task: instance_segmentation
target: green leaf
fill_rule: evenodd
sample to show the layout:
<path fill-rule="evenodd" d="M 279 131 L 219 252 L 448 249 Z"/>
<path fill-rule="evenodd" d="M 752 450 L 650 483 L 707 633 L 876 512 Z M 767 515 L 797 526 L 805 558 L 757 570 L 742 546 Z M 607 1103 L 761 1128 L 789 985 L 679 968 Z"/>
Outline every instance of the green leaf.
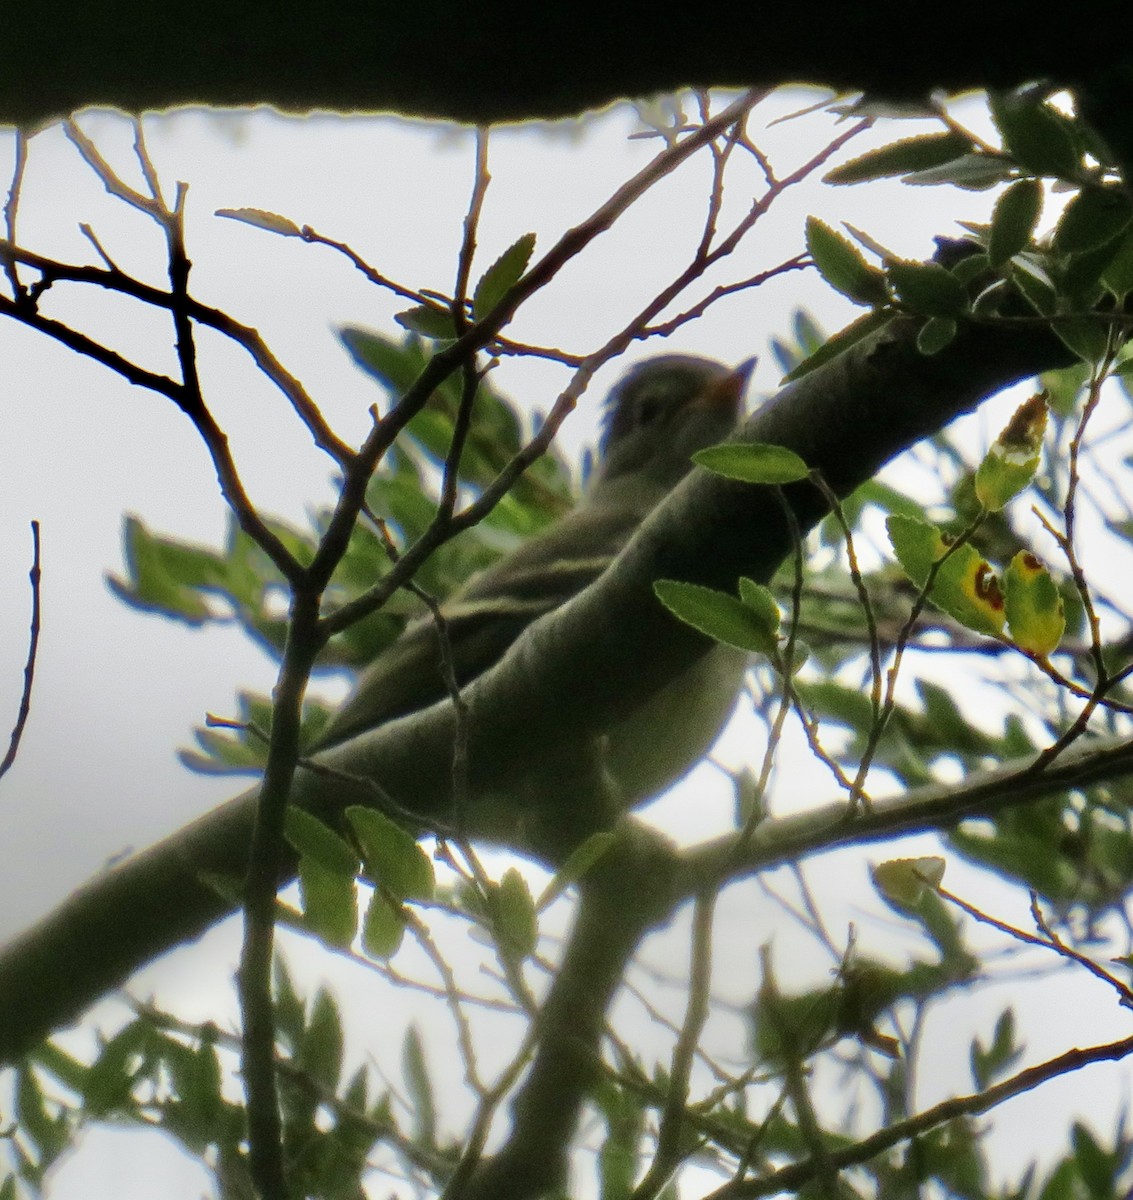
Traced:
<path fill-rule="evenodd" d="M 332 1092 L 337 1087 L 341 1073 L 343 1053 L 343 1032 L 341 1018 L 337 1005 L 331 993 L 325 987 L 318 990 L 297 1058 L 297 1067 Z"/>
<path fill-rule="evenodd" d="M 257 739 L 234 734 L 231 730 L 220 731 L 198 727 L 193 732 L 201 750 L 180 748 L 177 753 L 179 761 L 188 769 L 201 775 L 260 774 L 266 763 L 266 747 Z"/>
<path fill-rule="evenodd" d="M 1072 1160 L 1066 1159 L 1059 1163 L 1049 1177 L 1039 1193 L 1038 1200 L 1080 1200 L 1082 1193 L 1076 1165 Z"/>
<path fill-rule="evenodd" d="M 943 1186 L 936 1190 L 940 1194 L 967 1200 L 979 1200 L 992 1194 L 988 1184 L 988 1171 L 982 1147 L 982 1131 L 978 1131 L 975 1123 L 967 1118 L 956 1118 L 930 1131 L 925 1138 L 918 1140 L 918 1165 L 923 1172 Z"/>
<path fill-rule="evenodd" d="M 1022 179 L 1010 185 L 998 199 L 992 217 L 988 243 L 989 264 L 994 268 L 999 268 L 1018 253 L 1031 244 L 1042 207 L 1043 199 L 1042 185 L 1036 179 Z"/>
<path fill-rule="evenodd" d="M 964 545 L 939 570 L 931 595 L 932 601 L 974 632 L 990 636 L 1001 636 L 1005 622 L 1004 599 L 998 578 L 988 562 L 970 545 Z"/>
<path fill-rule="evenodd" d="M 121 1030 L 104 1046 L 84 1077 L 82 1091 L 84 1110 L 90 1116 L 103 1117 L 117 1111 L 128 1110 L 132 1104 L 131 1094 L 135 1076 L 140 1067 L 141 1053 L 149 1032 L 141 1020 L 135 1020 Z"/>
<path fill-rule="evenodd" d="M 1022 254 L 1015 256 L 1010 262 L 1010 276 L 1017 289 L 1038 313 L 1043 316 L 1052 316 L 1058 309 L 1058 298 L 1054 283 L 1046 269 L 1028 255 Z"/>
<path fill-rule="evenodd" d="M 653 588 L 660 601 L 677 617 L 717 641 L 748 651 L 775 655 L 778 645 L 774 630 L 769 628 L 765 618 L 734 596 L 698 585 L 673 580 L 658 580 Z"/>
<path fill-rule="evenodd" d="M 265 739 L 270 733 L 272 721 L 272 705 L 268 697 L 242 691 L 237 697 L 236 712 L 232 720 L 237 727 L 231 727 L 226 723 L 194 728 L 193 735 L 201 750 L 179 749 L 178 758 L 189 769 L 202 774 L 215 775 L 261 773 L 266 765 L 268 745 Z M 308 754 L 319 744 L 332 715 L 331 709 L 313 700 L 305 700 L 303 705 L 301 738 L 301 753 Z"/>
<path fill-rule="evenodd" d="M 273 964 L 275 1020 L 278 1035 L 283 1045 L 294 1055 L 297 1051 L 305 1025 L 305 1012 L 303 1002 L 296 989 L 283 957 L 277 953 Z"/>
<path fill-rule="evenodd" d="M 917 858 L 891 859 L 876 865 L 871 872 L 874 886 L 886 900 L 902 908 L 915 906 L 926 891 L 938 889 L 945 871 L 945 860 L 937 855 Z"/>
<path fill-rule="evenodd" d="M 933 317 L 926 321 L 917 334 L 917 348 L 922 355 L 930 356 L 939 352 L 953 341 L 958 331 L 957 321 L 949 318 Z"/>
<path fill-rule="evenodd" d="M 966 311 L 968 304 L 966 292 L 962 284 L 946 267 L 934 262 L 895 261 L 888 264 L 886 274 L 896 294 L 903 304 L 919 314 L 930 317 L 955 317 Z"/>
<path fill-rule="evenodd" d="M 118 598 L 133 607 L 184 621 L 191 625 L 199 625 L 212 618 L 212 608 L 198 589 L 223 581 L 223 569 L 212 552 L 154 535 L 137 517 L 127 517 L 124 522 L 123 538 L 128 577 L 124 579 L 108 575 L 108 584 Z"/>
<path fill-rule="evenodd" d="M 483 275 L 476 287 L 473 298 L 473 317 L 475 321 L 480 321 L 491 312 L 508 291 L 522 276 L 528 264 L 536 242 L 536 234 L 527 232 L 508 248 Z"/>
<path fill-rule="evenodd" d="M 1103 245 L 1080 253 L 1064 256 L 1059 275 L 1060 289 L 1063 296 L 1063 308 L 1067 310 L 1091 310 L 1097 307 L 1106 291 L 1103 276 L 1119 251 L 1121 241 L 1120 237 Z"/>
<path fill-rule="evenodd" d="M 837 333 L 831 336 L 825 343 L 791 371 L 784 379 L 784 383 L 793 382 L 812 372 L 837 357 L 855 344 L 886 325 L 895 316 L 891 309 L 879 309 L 865 314 Z"/>
<path fill-rule="evenodd" d="M 795 311 L 792 323 L 792 341 L 778 337 L 771 337 L 770 344 L 773 356 L 781 371 L 786 374 L 793 370 L 810 355 L 820 349 L 826 340 L 826 335 L 811 314 L 802 307 Z"/>
<path fill-rule="evenodd" d="M 974 485 L 976 498 L 986 511 L 997 512 L 1031 483 L 1038 469 L 1048 414 L 1045 398 L 1040 392 L 1019 406 L 1011 420 L 992 445 L 976 471 Z"/>
<path fill-rule="evenodd" d="M 617 835 L 611 831 L 601 831 L 590 836 L 572 852 L 544 889 L 535 906 L 538 913 L 542 912 L 569 887 L 582 878 L 609 850 L 617 840 Z"/>
<path fill-rule="evenodd" d="M 378 811 L 361 806 L 353 806 L 346 809 L 346 816 L 358 840 L 368 876 L 399 899 L 429 899 L 434 895 L 435 883 L 432 862 L 408 832 Z"/>
<path fill-rule="evenodd" d="M 222 218 L 227 218 L 283 236 L 296 237 L 303 236 L 300 227 L 291 219 L 270 211 L 248 207 L 224 208 L 216 210 L 215 215 Z"/>
<path fill-rule="evenodd" d="M 989 740 L 974 728 L 964 716 L 955 698 L 948 689 L 920 678 L 916 683 L 916 690 L 921 701 L 926 732 L 931 739 L 933 745 L 949 747 L 957 753 L 988 754 L 991 748 Z M 927 744 L 919 732 L 912 735 L 922 744 Z"/>
<path fill-rule="evenodd" d="M 645 1102 L 630 1090 L 606 1080 L 594 1089 L 592 1100 L 599 1108 L 607 1126 L 607 1133 L 598 1153 L 598 1166 L 601 1185 L 600 1200 L 627 1200 L 634 1193 L 634 1184 L 640 1168 L 640 1144 L 645 1122 Z"/>
<path fill-rule="evenodd" d="M 757 617 L 773 635 L 777 635 L 781 622 L 781 613 L 777 602 L 771 590 L 747 577 L 741 577 L 739 581 L 740 597 L 744 605 L 755 613 Z"/>
<path fill-rule="evenodd" d="M 1013 167 L 1009 162 L 999 157 L 980 152 L 973 152 L 936 167 L 932 167 L 905 176 L 904 183 L 915 186 L 949 185 L 972 191 L 986 191 L 1013 178 Z"/>
<path fill-rule="evenodd" d="M 405 919 L 399 908 L 391 904 L 380 891 L 374 891 L 369 900 L 362 924 L 362 944 L 367 954 L 378 960 L 386 960 L 392 957 L 400 947 L 405 929 Z"/>
<path fill-rule="evenodd" d="M 298 879 L 303 906 L 303 927 L 331 946 L 347 948 L 351 945 L 358 927 L 357 895 L 353 876 L 327 867 L 314 858 L 301 857 L 298 866 Z"/>
<path fill-rule="evenodd" d="M 343 326 L 337 329 L 338 337 L 354 362 L 359 368 L 392 394 L 398 396 L 408 390 L 427 363 L 427 356 L 422 344 L 415 338 L 395 339 L 375 331 L 357 326 Z"/>
<path fill-rule="evenodd" d="M 970 139 L 957 132 L 948 132 L 903 139 L 862 155 L 828 172 L 823 182 L 836 185 L 849 184 L 905 175 L 948 163 L 972 150 Z"/>
<path fill-rule="evenodd" d="M 1123 298 L 1133 290 L 1133 228 L 1124 235 L 1102 275 L 1102 282 L 1119 299 Z"/>
<path fill-rule="evenodd" d="M 509 867 L 499 883 L 490 893 L 492 925 L 500 952 L 508 959 L 518 962 L 530 956 L 535 950 L 538 934 L 538 925 L 535 905 L 526 881 L 517 869 Z"/>
<path fill-rule="evenodd" d="M 414 1122 L 414 1140 L 425 1146 L 434 1146 L 436 1142 L 436 1113 L 433 1089 L 429 1077 L 421 1037 L 412 1024 L 406 1032 L 402 1050 L 402 1067 L 408 1091 Z"/>
<path fill-rule="evenodd" d="M 171 1041 L 170 1049 L 176 1048 L 176 1052 L 167 1055 L 165 1061 L 173 1080 L 173 1090 L 178 1102 L 176 1135 L 187 1143 L 195 1154 L 203 1156 L 209 1145 L 223 1140 L 225 1104 L 222 1092 L 222 1068 L 215 1044 L 216 1028 L 210 1024 L 203 1028 L 199 1045 L 193 1050 Z M 167 1124 L 172 1113 L 166 1111 Z"/>
<path fill-rule="evenodd" d="M 990 268 L 989 258 L 985 250 L 973 250 L 969 253 L 966 244 L 964 256 L 955 261 L 947 264 L 950 271 L 966 288 L 987 275 Z M 988 232 L 988 227 L 972 226 L 973 230 L 979 230 L 985 238 Z"/>
<path fill-rule="evenodd" d="M 724 477 L 755 484 L 784 484 L 806 478 L 809 472 L 805 462 L 794 452 L 784 447 L 770 444 L 729 442 L 697 451 L 692 457 L 694 462 Z"/>
<path fill-rule="evenodd" d="M 812 353 L 822 346 L 826 339 L 826 335 L 816 319 L 807 309 L 799 307 L 795 312 L 792 322 L 792 328 L 796 344 L 803 353 Z"/>
<path fill-rule="evenodd" d="M 1064 118 L 1036 95 L 993 93 L 988 96 L 992 117 L 1003 139 L 1006 151 L 1030 173 L 1074 180 L 1080 171 L 1080 155 L 1073 136 Z"/>
<path fill-rule="evenodd" d="M 886 303 L 888 297 L 882 272 L 868 264 L 860 252 L 845 238 L 819 219 L 811 216 L 806 221 L 806 244 L 819 272 L 830 285 L 856 303 L 873 306 Z"/>
<path fill-rule="evenodd" d="M 1075 1163 L 1091 1197 L 1097 1200 L 1106 1200 L 1115 1194 L 1116 1175 L 1122 1164 L 1118 1156 L 1103 1149 L 1087 1128 L 1079 1122 L 1075 1122 L 1072 1128 L 1071 1135 Z"/>
<path fill-rule="evenodd" d="M 1059 646 L 1065 630 L 1065 619 L 1063 599 L 1049 572 L 1041 560 L 1028 551 L 1021 550 L 1014 557 L 1006 570 L 1004 579 L 1006 614 L 1011 637 L 1022 650 L 1045 660 Z"/>
<path fill-rule="evenodd" d="M 1079 359 L 1088 364 L 1098 363 L 1109 350 L 1109 336 L 1108 323 L 1102 318 L 1095 319 L 1082 317 L 1055 320 L 1052 324 L 1054 332 L 1059 338 Z"/>
<path fill-rule="evenodd" d="M 64 1111 L 54 1118 L 49 1112 L 44 1093 L 35 1071 L 25 1064 L 17 1070 L 15 1094 L 16 1103 L 15 1114 L 18 1124 L 20 1137 L 31 1141 L 37 1149 L 40 1169 L 45 1170 L 66 1146 L 70 1138 L 70 1124 Z"/>
<path fill-rule="evenodd" d="M 68 1053 L 52 1041 L 45 1041 L 36 1048 L 29 1057 L 29 1061 L 33 1061 L 51 1074 L 67 1088 L 81 1093 L 88 1067 L 76 1057 Z"/>
<path fill-rule="evenodd" d="M 886 522 L 890 540 L 901 566 L 918 587 L 924 588 L 935 564 L 940 560 L 929 595 L 933 602 L 967 627 L 979 633 L 996 636 L 1001 633 L 1005 620 L 1003 597 L 996 577 L 990 566 L 969 542 L 953 548 L 938 528 L 910 517 L 894 514 Z"/>
<path fill-rule="evenodd" d="M 351 1079 L 343 1093 L 343 1101 L 350 1108 L 359 1112 L 364 1112 L 368 1103 L 368 1075 L 365 1067 L 359 1067 Z"/>
<path fill-rule="evenodd" d="M 934 563 L 944 555 L 949 546 L 938 528 L 909 515 L 893 513 L 887 519 L 886 524 L 891 544 L 898 560 L 908 577 L 921 589 L 925 586 Z"/>
<path fill-rule="evenodd" d="M 1047 403 L 1050 411 L 1065 419 L 1077 413 L 1085 386 L 1091 375 L 1090 368 L 1079 361 L 1067 367 L 1059 368 L 1044 372 L 1038 378 L 1038 386 L 1047 397 Z"/>
<path fill-rule="evenodd" d="M 328 871 L 341 874 L 353 879 L 359 871 L 359 859 L 355 851 L 343 838 L 314 816 L 294 805 L 289 805 L 285 815 L 285 839 L 300 855 L 316 861 Z"/>
<path fill-rule="evenodd" d="M 1086 187 L 1071 200 L 1062 214 L 1053 236 L 1053 244 L 1060 253 L 1078 254 L 1107 245 L 1121 236 L 1133 221 L 1133 206 L 1122 189 L 1116 185 L 1101 187 Z"/>
<path fill-rule="evenodd" d="M 442 341 L 455 340 L 458 335 L 450 310 L 432 305 L 423 305 L 397 313 L 394 318 L 403 328 L 427 338 Z"/>
<path fill-rule="evenodd" d="M 1023 1048 L 1015 1041 L 1015 1023 L 1013 1009 L 1007 1008 L 998 1018 L 993 1034 L 991 1045 L 985 1049 L 978 1037 L 972 1040 L 970 1048 L 970 1060 L 973 1079 L 978 1090 L 984 1090 L 998 1078 L 1004 1076 L 1022 1058 Z"/>

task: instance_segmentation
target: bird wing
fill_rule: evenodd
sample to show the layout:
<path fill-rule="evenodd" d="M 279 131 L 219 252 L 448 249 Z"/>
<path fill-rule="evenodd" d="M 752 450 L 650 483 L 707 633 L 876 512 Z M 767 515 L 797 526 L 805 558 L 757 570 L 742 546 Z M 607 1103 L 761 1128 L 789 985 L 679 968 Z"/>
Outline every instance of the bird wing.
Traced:
<path fill-rule="evenodd" d="M 608 567 L 662 492 L 622 496 L 612 489 L 614 493 L 586 502 L 502 561 L 480 573 L 441 606 L 452 669 L 458 686 L 464 685 L 498 661 L 527 625 L 581 591 Z M 325 748 L 441 700 L 448 692 L 442 670 L 442 632 L 430 614 L 413 622 L 398 640 L 361 673 L 356 688 L 333 719 L 321 743 Z"/>

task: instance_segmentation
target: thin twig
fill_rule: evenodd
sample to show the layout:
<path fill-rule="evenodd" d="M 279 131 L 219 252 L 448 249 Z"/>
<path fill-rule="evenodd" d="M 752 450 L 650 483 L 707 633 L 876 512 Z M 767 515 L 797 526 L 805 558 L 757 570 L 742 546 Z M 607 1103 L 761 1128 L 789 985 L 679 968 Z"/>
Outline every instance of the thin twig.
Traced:
<path fill-rule="evenodd" d="M 632 1200 L 651 1200 L 658 1195 L 682 1159 L 682 1136 L 692 1067 L 699 1040 L 710 1011 L 713 918 L 716 896 L 714 891 L 697 895 L 694 906 L 688 1000 L 685 1016 L 671 1062 L 669 1088 L 661 1116 L 655 1156 L 645 1176 L 632 1194 Z"/>
<path fill-rule="evenodd" d="M 410 419 L 421 409 L 433 391 L 477 350 L 490 343 L 524 301 L 551 282 L 561 268 L 610 227 L 642 195 L 747 112 L 754 102 L 754 94 L 746 93 L 707 124 L 658 157 L 629 180 L 583 222 L 563 234 L 555 245 L 537 261 L 494 307 L 453 343 L 436 352 L 414 384 L 408 389 L 392 412 L 376 426 L 346 473 L 336 509 L 311 568 L 312 578 L 327 579 L 342 553 L 365 498 L 365 488 L 378 461 Z M 322 628 L 326 638 L 379 608 L 435 547 L 454 534 L 452 526 L 459 519 L 474 524 L 503 496 L 519 473 L 545 449 L 599 365 L 613 353 L 605 347 L 581 365 L 547 417 L 544 426 L 487 490 L 453 523 L 435 522 L 377 587 L 328 616 Z"/>
<path fill-rule="evenodd" d="M 871 677 L 870 698 L 874 722 L 879 717 L 882 700 L 882 668 L 880 643 L 876 619 L 871 598 L 859 564 L 852 531 L 839 498 L 826 482 L 819 471 L 811 471 L 809 477 L 811 482 L 819 489 L 841 531 L 845 545 L 851 580 L 866 623 L 868 640 Z"/>
<path fill-rule="evenodd" d="M 82 130 L 74 119 L 68 119 L 63 126 L 65 135 L 77 149 L 80 155 L 103 185 L 107 192 L 132 207 L 148 215 L 160 225 L 163 220 L 164 206 L 157 195 L 147 196 L 125 183 L 102 155 L 93 142 Z M 140 145 L 136 140 L 135 149 Z"/>
<path fill-rule="evenodd" d="M 1037 927 L 1044 936 L 1038 936 L 991 916 L 949 891 L 938 886 L 934 889 L 942 898 L 960 909 L 974 920 L 998 930 L 1016 941 L 1054 952 L 1063 958 L 1074 962 L 1117 991 L 1122 1005 L 1133 1009 L 1133 990 L 1087 956 L 1067 945 L 1049 927 L 1038 906 L 1037 894 L 1031 892 L 1031 911 Z"/>
<path fill-rule="evenodd" d="M 297 414 L 310 431 L 316 444 L 342 465 L 353 457 L 353 450 L 333 433 L 301 383 L 285 369 L 254 327 L 243 324 L 222 311 L 203 304 L 186 295 L 179 297 L 132 278 L 117 267 L 87 225 L 81 228 L 105 264 L 106 268 L 65 263 L 18 247 L 10 240 L 0 239 L 0 261 L 29 265 L 43 274 L 42 290 L 57 282 L 85 283 L 123 294 L 159 308 L 171 309 L 177 302 L 194 321 L 214 329 L 233 341 L 248 353 L 262 372 L 286 397 Z"/>
<path fill-rule="evenodd" d="M 920 588 L 894 646 L 892 663 L 888 670 L 885 691 L 880 710 L 871 724 L 865 747 L 854 779 L 850 796 L 851 810 L 864 804 L 868 809 L 869 801 L 865 789 L 865 784 L 882 737 L 896 708 L 896 687 L 904 654 L 921 613 L 926 606 L 940 572 L 948 561 L 962 548 L 969 544 L 987 516 L 982 510 L 963 531 L 931 565 L 924 583 Z"/>
<path fill-rule="evenodd" d="M 463 333 L 464 313 L 467 302 L 470 277 L 477 246 L 477 232 L 487 191 L 491 178 L 488 168 L 489 129 L 485 126 L 477 126 L 475 138 L 475 161 L 473 190 L 463 224 L 462 243 L 458 257 L 457 272 L 452 305 L 454 320 L 458 322 L 457 327 L 458 333 Z"/>
<path fill-rule="evenodd" d="M 17 128 L 14 139 L 14 157 L 11 180 L 3 212 L 4 227 L 7 240 L 15 243 L 17 236 L 16 227 L 21 189 L 27 161 L 27 138 L 23 131 Z M 15 265 L 11 260 L 5 259 L 4 267 L 11 286 L 14 300 L 18 303 L 26 295 Z"/>
<path fill-rule="evenodd" d="M 41 583 L 40 528 L 38 520 L 32 520 L 31 525 L 33 548 L 33 561 L 29 574 L 32 602 L 30 619 L 28 652 L 24 668 L 24 681 L 16 720 L 11 733 L 7 752 L 0 764 L 0 778 L 6 773 L 15 761 L 30 712 L 31 700 L 41 625 Z"/>
<path fill-rule="evenodd" d="M 755 1179 L 736 1179 L 708 1194 L 704 1200 L 755 1200 L 759 1197 L 796 1193 L 827 1166 L 839 1171 L 867 1162 L 895 1146 L 913 1139 L 950 1121 L 986 1112 L 1007 1100 L 1031 1090 L 1050 1080 L 1096 1063 L 1121 1060 L 1133 1053 L 1133 1036 L 1119 1041 L 1084 1049 L 1073 1049 L 1042 1064 L 1024 1070 L 1009 1078 L 978 1093 L 946 1100 L 909 1119 L 897 1122 L 848 1147 L 828 1150 L 824 1164 L 812 1159 L 790 1165 Z"/>

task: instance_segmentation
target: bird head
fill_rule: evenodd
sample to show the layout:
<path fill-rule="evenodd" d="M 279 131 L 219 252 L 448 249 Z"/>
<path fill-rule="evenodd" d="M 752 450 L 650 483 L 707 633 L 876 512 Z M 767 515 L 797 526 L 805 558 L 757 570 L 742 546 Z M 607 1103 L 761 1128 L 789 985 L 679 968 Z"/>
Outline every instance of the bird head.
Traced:
<path fill-rule="evenodd" d="M 597 482 L 604 483 L 631 472 L 644 474 L 652 483 L 670 488 L 690 470 L 692 453 L 723 440 L 734 430 L 740 414 L 744 390 L 756 360 L 751 358 L 733 370 L 708 358 L 667 354 L 644 362 L 627 371 L 609 395 L 600 448 L 602 464 Z"/>

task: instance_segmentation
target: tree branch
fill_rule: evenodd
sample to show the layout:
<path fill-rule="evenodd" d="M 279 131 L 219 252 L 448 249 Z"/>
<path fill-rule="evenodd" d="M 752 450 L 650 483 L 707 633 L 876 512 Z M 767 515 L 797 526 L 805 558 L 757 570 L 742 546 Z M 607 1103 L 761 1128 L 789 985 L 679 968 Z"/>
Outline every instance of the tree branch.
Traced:
<path fill-rule="evenodd" d="M 730 590 L 741 572 L 766 581 L 792 546 L 789 525 L 773 492 L 694 471 L 654 513 L 610 570 L 576 599 L 531 626 L 500 663 L 469 686 L 464 697 L 474 715 L 468 747 L 466 828 L 472 836 L 558 857 L 568 847 L 554 844 L 555 822 L 569 823 L 572 813 L 523 810 L 513 797 L 547 792 L 540 770 L 569 729 L 583 748 L 682 675 L 713 647 L 701 634 L 673 620 L 652 595 L 655 578 L 676 578 Z M 256 788 L 93 881 L 0 954 L 0 1061 L 9 1061 L 51 1030 L 78 1017 L 91 1002 L 160 952 L 199 934 L 235 906 L 205 879 L 206 875 L 240 877 L 246 868 Z M 1043 329 L 968 328 L 942 353 L 927 359 L 915 350 L 916 322 L 897 319 L 820 370 L 789 386 L 748 421 L 742 437 L 789 446 L 817 469 L 840 496 L 872 476 L 885 461 L 1008 383 L 1068 361 L 1068 352 Z M 447 701 L 340 744 L 318 758 L 329 767 L 374 781 L 425 825 L 449 813 L 454 712 Z M 348 803 L 374 804 L 377 788 L 300 770 L 291 799 L 333 823 Z M 796 520 L 806 529 L 822 517 L 826 504 L 811 484 L 785 490 Z M 535 815 L 547 828 L 531 832 Z"/>
<path fill-rule="evenodd" d="M 222 106 L 270 104 L 282 110 L 395 111 L 479 123 L 574 114 L 624 96 L 648 95 L 681 87 L 788 83 L 803 80 L 916 99 L 939 87 L 1007 86 L 1038 78 L 1097 80 L 1129 57 L 1127 47 L 1100 22 L 1070 20 L 1053 39 L 1024 2 L 971 5 L 957 0 L 949 11 L 957 28 L 979 27 L 980 37 L 922 35 L 899 0 L 849 6 L 840 0 L 815 0 L 794 10 L 764 1 L 720 5 L 707 22 L 652 21 L 592 0 L 554 0 L 535 7 L 494 0 L 471 6 L 448 1 L 405 8 L 368 0 L 332 0 L 322 11 L 318 36 L 312 36 L 309 6 L 299 0 L 278 0 L 267 23 L 258 8 L 216 0 L 157 6 L 145 0 L 105 0 L 97 6 L 70 0 L 49 23 L 35 5 L 15 6 L 6 16 L 6 68 L 0 79 L 0 119 L 35 126 L 90 105 L 112 105 L 132 111 L 201 103 Z"/>

